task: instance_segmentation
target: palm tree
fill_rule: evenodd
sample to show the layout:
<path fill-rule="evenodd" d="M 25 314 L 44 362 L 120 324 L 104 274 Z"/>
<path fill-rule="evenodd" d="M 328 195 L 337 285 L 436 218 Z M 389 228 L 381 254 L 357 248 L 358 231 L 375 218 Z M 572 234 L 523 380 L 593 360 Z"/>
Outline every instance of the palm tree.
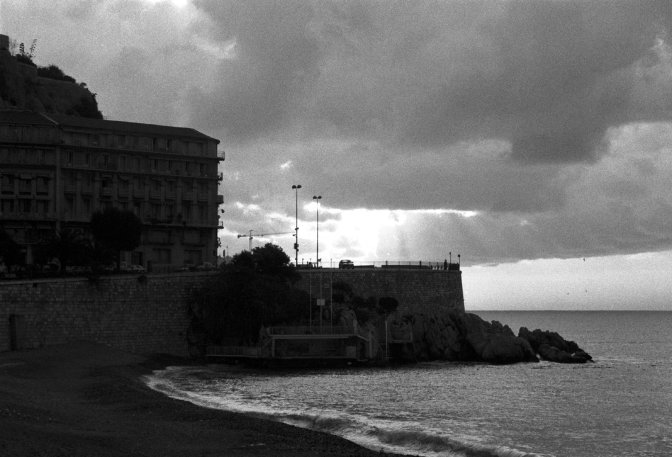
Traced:
<path fill-rule="evenodd" d="M 0 229 L 0 264 L 4 264 L 10 272 L 11 271 L 11 267 L 22 263 L 22 255 L 20 246 L 19 246 L 4 229 Z"/>
<path fill-rule="evenodd" d="M 55 232 L 53 237 L 39 248 L 40 254 L 43 258 L 54 258 L 59 259 L 61 274 L 65 274 L 67 265 L 84 264 L 88 263 L 90 257 L 91 247 L 89 242 L 80 232 L 70 229 L 64 229 Z"/>

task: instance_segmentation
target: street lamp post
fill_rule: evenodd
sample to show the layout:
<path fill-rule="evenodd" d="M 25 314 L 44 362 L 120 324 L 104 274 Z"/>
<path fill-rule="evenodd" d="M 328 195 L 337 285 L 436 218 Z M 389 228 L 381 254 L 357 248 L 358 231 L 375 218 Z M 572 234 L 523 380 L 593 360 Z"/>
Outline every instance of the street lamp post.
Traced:
<path fill-rule="evenodd" d="M 319 202 L 322 198 L 321 194 L 320 196 L 315 196 L 311 197 L 316 201 L 317 204 L 316 209 L 316 241 L 317 245 L 316 252 L 316 267 L 320 268 L 319 267 L 320 262 L 319 253 Z"/>
<path fill-rule="evenodd" d="M 299 250 L 298 233 L 299 228 L 298 225 L 298 189 L 303 187 L 300 185 L 292 185 L 292 187 L 295 191 L 295 241 L 294 245 L 295 253 L 295 266 L 298 267 L 298 254 Z"/>

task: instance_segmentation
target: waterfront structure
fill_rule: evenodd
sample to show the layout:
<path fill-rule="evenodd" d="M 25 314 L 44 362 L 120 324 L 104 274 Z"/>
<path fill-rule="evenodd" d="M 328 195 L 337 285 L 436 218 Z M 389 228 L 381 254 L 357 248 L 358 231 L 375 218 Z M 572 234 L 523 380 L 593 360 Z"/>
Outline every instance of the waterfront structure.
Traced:
<path fill-rule="evenodd" d="M 180 266 L 216 262 L 218 218 L 218 206 L 223 203 L 223 196 L 218 194 L 218 184 L 223 177 L 218 172 L 218 163 L 224 156 L 216 151 L 219 141 L 193 129 L 167 126 L 37 113 L 32 111 L 0 110 L 0 225 L 24 250 L 27 263 L 32 263 L 32 252 L 35 245 L 49 238 L 58 230 L 71 229 L 87 232 L 93 212 L 111 207 L 132 211 L 143 223 L 141 245 L 133 252 L 122 253 L 122 261 L 142 265 L 153 271 L 168 271 Z"/>

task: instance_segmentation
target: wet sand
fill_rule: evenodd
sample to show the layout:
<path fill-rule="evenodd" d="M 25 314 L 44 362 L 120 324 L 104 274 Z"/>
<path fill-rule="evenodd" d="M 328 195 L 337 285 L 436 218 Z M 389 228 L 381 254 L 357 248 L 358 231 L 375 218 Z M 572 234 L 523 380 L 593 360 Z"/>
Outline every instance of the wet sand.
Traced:
<path fill-rule="evenodd" d="M 359 456 L 366 457 L 387 455 L 362 448 L 346 440 L 326 434 L 245 416 L 240 414 L 198 407 L 189 403 L 169 398 L 146 387 L 140 377 L 168 365 L 186 364 L 187 360 L 165 356 L 144 357 L 115 350 L 105 346 L 82 342 L 36 350 L 0 353 L 0 456 L 147 456 L 275 456 Z"/>

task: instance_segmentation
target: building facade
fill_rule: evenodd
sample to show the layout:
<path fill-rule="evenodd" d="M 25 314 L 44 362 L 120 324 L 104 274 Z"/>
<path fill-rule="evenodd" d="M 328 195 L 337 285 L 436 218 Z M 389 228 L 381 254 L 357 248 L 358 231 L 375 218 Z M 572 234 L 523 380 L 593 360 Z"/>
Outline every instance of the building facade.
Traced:
<path fill-rule="evenodd" d="M 51 237 L 57 230 L 74 229 L 86 232 L 94 212 L 110 207 L 131 211 L 139 217 L 143 224 L 141 245 L 133 252 L 122 253 L 122 261 L 145 266 L 149 271 L 167 271 L 186 265 L 214 264 L 218 248 L 219 205 L 223 203 L 223 196 L 218 194 L 218 185 L 222 178 L 217 166 L 224 156 L 216 151 L 219 141 L 193 129 L 37 113 L 28 111 L 0 110 L 0 227 L 25 249 L 26 263 L 32 263 L 32 251 L 35 245 Z"/>

